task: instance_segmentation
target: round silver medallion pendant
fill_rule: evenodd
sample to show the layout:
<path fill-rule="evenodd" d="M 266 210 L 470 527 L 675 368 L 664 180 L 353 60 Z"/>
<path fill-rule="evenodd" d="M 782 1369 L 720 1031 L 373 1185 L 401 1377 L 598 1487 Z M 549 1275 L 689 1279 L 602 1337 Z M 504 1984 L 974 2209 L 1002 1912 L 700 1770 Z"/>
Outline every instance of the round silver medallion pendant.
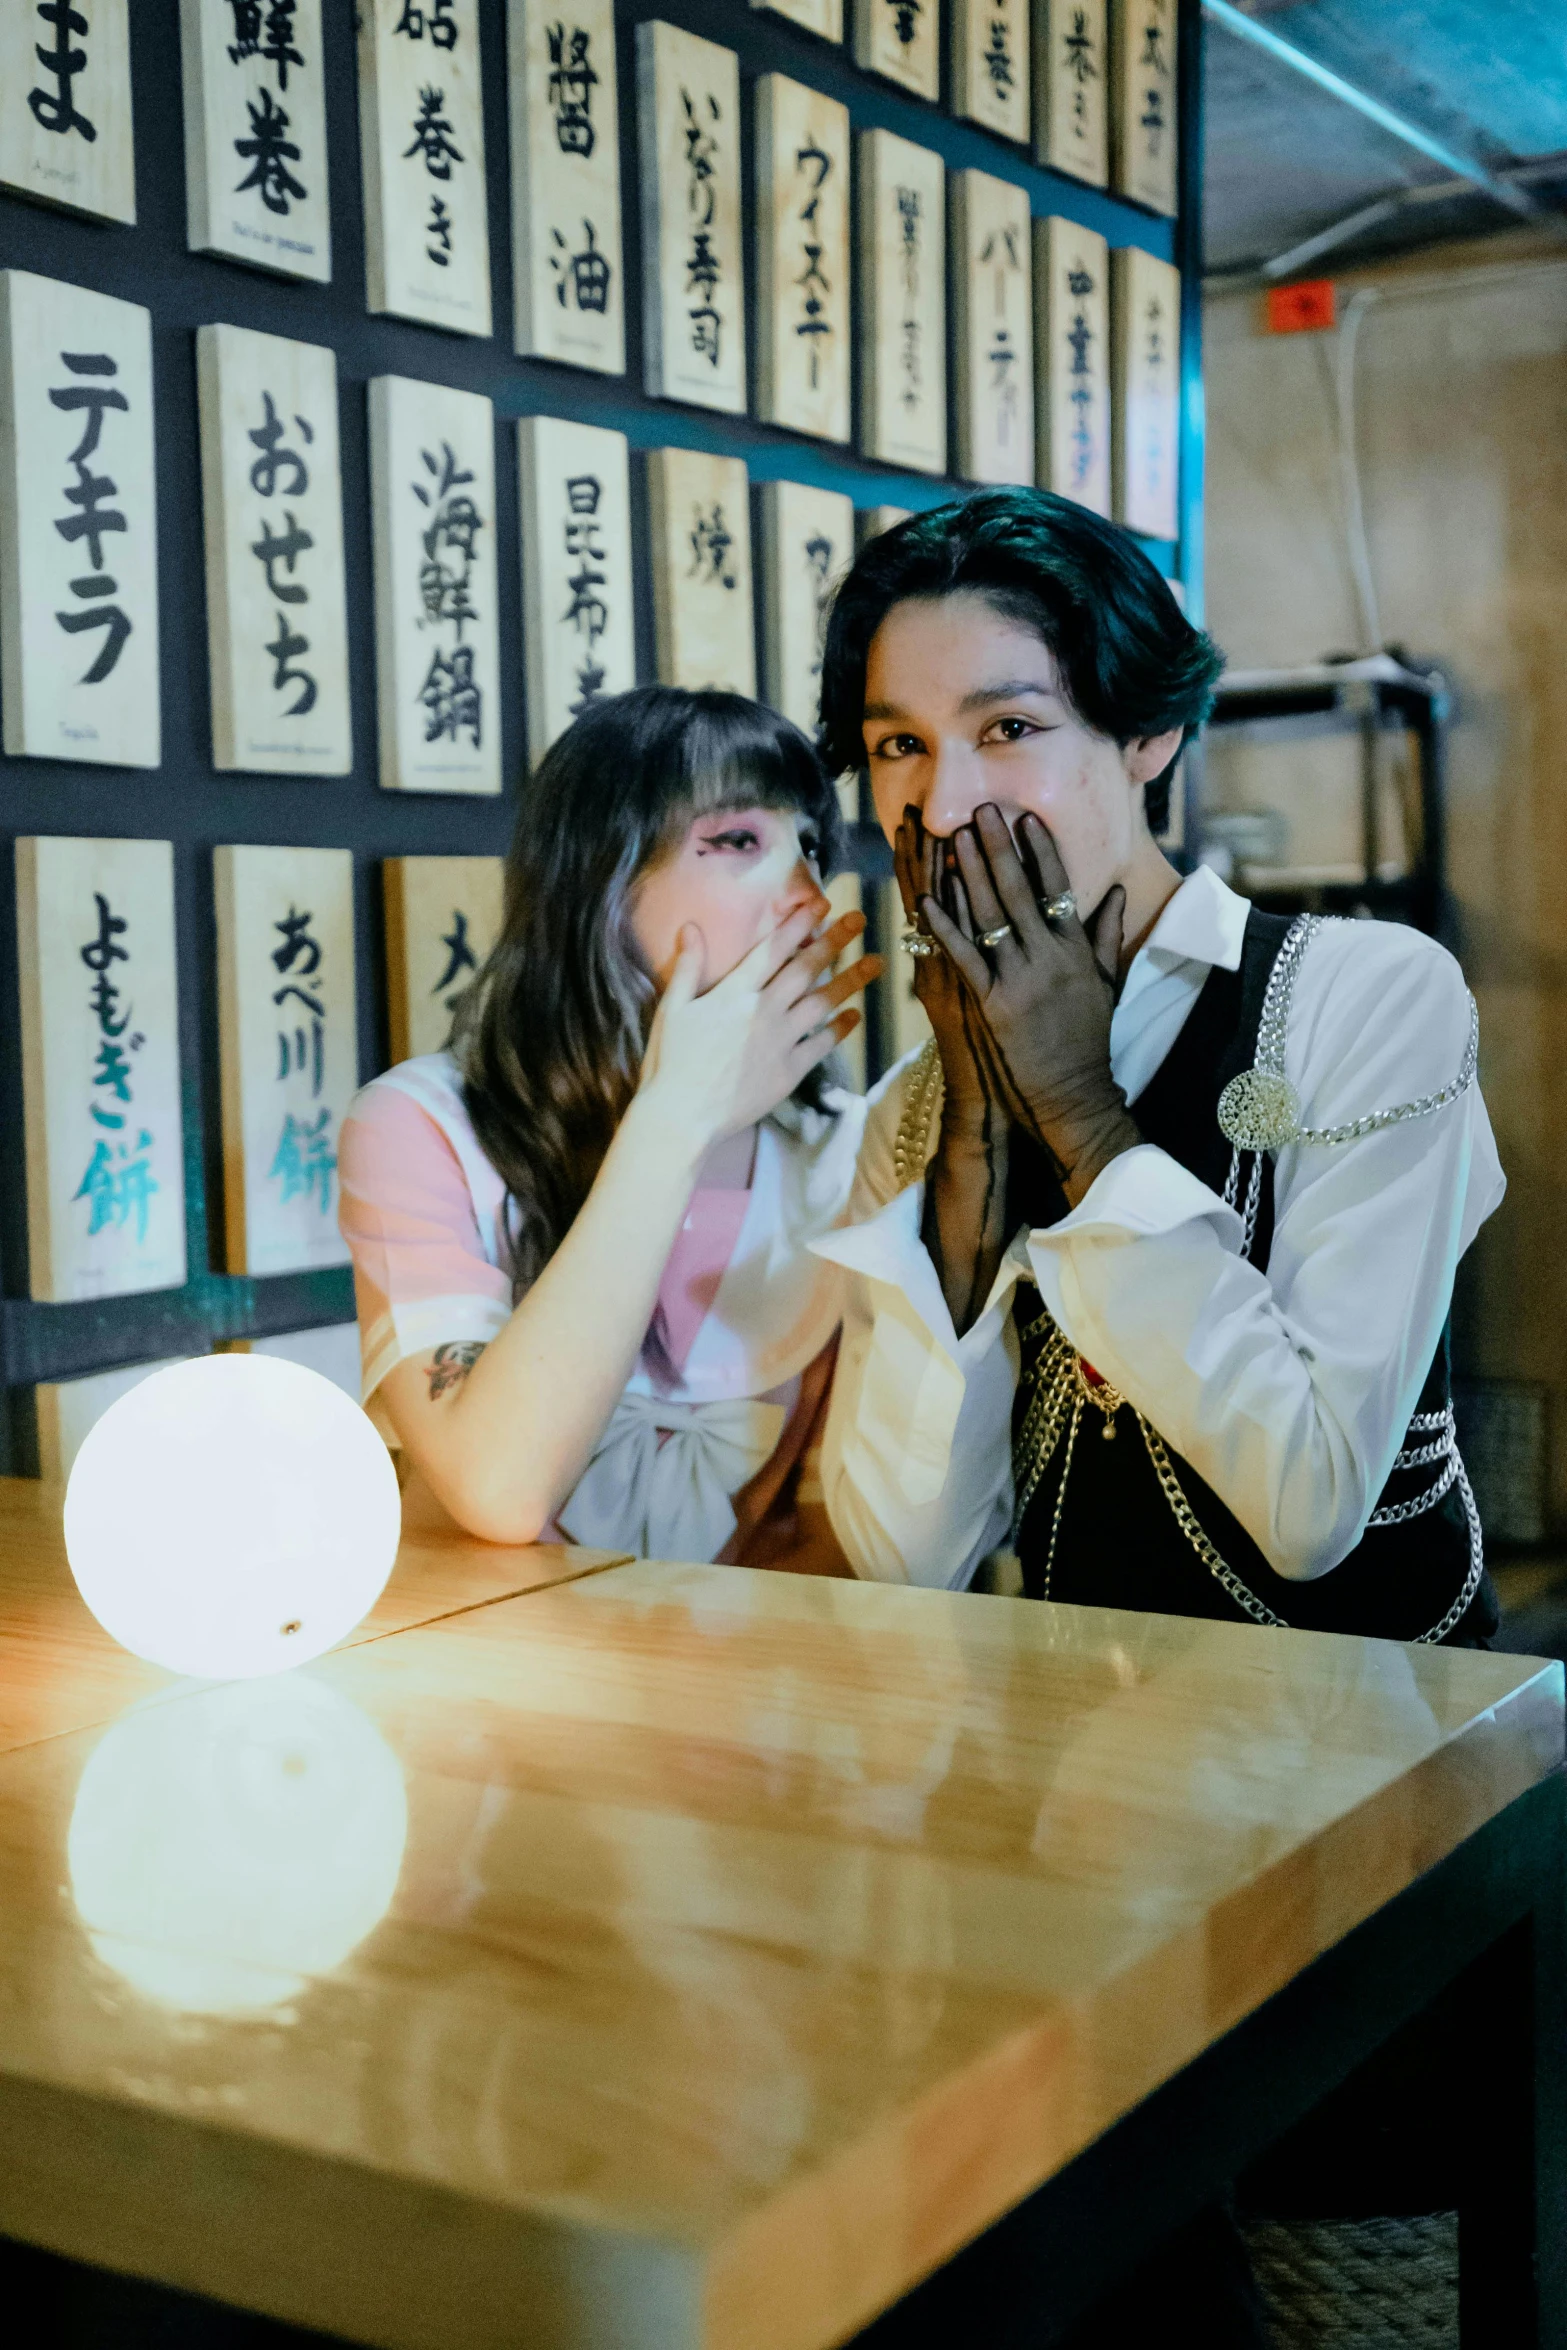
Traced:
<path fill-rule="evenodd" d="M 1222 1131 L 1237 1149 L 1253 1152 L 1279 1149 L 1293 1140 L 1300 1130 L 1300 1101 L 1295 1089 L 1282 1073 L 1254 1067 L 1231 1080 L 1220 1096 L 1216 1115 Z"/>

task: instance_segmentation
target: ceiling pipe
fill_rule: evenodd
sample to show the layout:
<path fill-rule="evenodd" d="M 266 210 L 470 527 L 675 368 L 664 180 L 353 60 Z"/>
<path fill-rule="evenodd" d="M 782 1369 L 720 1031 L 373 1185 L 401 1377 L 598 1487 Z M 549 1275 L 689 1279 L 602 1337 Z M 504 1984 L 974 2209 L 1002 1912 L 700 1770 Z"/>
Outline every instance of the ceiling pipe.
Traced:
<path fill-rule="evenodd" d="M 1522 218 L 1537 219 L 1544 209 L 1525 187 L 1514 185 L 1459 152 L 1342 77 L 1227 0 L 1202 0 L 1204 14 L 1224 29 L 1310 81 L 1402 142 L 1488 195 L 1495 202 Z"/>

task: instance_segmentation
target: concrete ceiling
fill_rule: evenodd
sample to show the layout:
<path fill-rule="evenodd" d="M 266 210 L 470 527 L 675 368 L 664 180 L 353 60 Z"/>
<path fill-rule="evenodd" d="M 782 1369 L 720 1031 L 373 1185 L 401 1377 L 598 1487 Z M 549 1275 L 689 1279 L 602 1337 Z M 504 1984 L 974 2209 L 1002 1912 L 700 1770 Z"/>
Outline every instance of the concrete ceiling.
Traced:
<path fill-rule="evenodd" d="M 1205 253 L 1211 274 L 1248 274 L 1374 206 L 1378 215 L 1285 275 L 1325 273 L 1359 260 L 1456 236 L 1478 236 L 1519 225 L 1518 217 L 1210 17 L 1205 24 Z M 1240 0 L 1246 14 L 1471 162 L 1522 189 L 1567 227 L 1567 4 L 1562 0 Z"/>

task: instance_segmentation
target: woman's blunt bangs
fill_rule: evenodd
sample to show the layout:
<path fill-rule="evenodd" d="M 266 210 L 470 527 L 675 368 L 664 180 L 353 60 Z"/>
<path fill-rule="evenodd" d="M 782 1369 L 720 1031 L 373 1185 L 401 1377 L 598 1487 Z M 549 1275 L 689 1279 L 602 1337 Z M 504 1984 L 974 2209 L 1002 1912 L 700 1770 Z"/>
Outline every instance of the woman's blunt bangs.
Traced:
<path fill-rule="evenodd" d="M 829 773 L 864 769 L 863 718 L 868 651 L 889 610 L 905 600 L 934 601 L 963 590 L 983 594 L 1007 617 L 1035 629 L 1054 655 L 1071 706 L 1089 727 L 1121 744 L 1179 728 L 1188 740 L 1207 713 L 1224 658 L 1217 645 L 1186 618 L 1167 583 L 1130 532 L 1049 491 L 992 489 L 910 518 L 868 542 L 837 592 L 829 617 L 822 670 L 821 747 Z"/>
<path fill-rule="evenodd" d="M 683 726 L 683 796 L 670 810 L 668 842 L 674 846 L 689 819 L 746 807 L 799 813 L 814 835 L 819 870 L 825 875 L 836 869 L 842 858 L 844 843 L 838 795 L 810 738 L 781 714 L 739 695 L 712 690 L 686 697 L 694 706 Z"/>

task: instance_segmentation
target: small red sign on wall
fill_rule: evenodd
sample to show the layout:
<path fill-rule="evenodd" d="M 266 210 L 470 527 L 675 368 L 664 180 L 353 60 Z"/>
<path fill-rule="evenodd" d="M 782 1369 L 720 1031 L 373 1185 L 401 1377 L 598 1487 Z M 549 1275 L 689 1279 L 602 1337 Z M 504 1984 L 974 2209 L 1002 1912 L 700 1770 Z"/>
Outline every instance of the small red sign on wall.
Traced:
<path fill-rule="evenodd" d="M 1266 301 L 1266 323 L 1268 332 L 1277 334 L 1330 329 L 1336 325 L 1335 283 L 1332 279 L 1324 278 L 1268 289 Z"/>

